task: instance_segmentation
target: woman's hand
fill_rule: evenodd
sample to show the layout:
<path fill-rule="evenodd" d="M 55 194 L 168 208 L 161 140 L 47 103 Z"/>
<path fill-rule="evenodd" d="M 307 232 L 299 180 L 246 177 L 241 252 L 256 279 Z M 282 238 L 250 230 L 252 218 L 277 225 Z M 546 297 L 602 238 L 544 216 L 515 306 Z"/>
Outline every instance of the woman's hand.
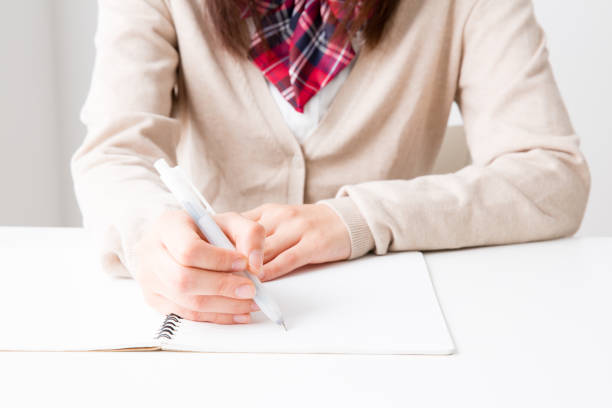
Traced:
<path fill-rule="evenodd" d="M 174 313 L 189 320 L 213 322 L 223 324 L 246 323 L 250 322 L 250 312 L 258 309 L 253 300 L 255 289 L 253 284 L 248 278 L 231 273 L 246 270 L 261 276 L 263 260 L 264 227 L 237 214 L 229 213 L 214 216 L 215 220 L 230 239 L 235 243 L 237 250 L 233 251 L 212 246 L 205 241 L 192 219 L 184 211 L 168 211 L 152 224 L 135 248 L 135 266 L 133 274 L 143 290 L 146 301 L 154 308 L 164 314 Z"/>
<path fill-rule="evenodd" d="M 351 247 L 350 237 L 346 226 L 339 216 L 329 206 L 322 204 L 314 204 L 293 206 L 289 205 L 267 204 L 242 214 L 247 218 L 262 225 L 265 229 L 266 235 L 264 250 L 264 272 L 262 280 L 271 280 L 286 274 L 304 265 L 328 262 L 347 259 L 350 255 Z"/>

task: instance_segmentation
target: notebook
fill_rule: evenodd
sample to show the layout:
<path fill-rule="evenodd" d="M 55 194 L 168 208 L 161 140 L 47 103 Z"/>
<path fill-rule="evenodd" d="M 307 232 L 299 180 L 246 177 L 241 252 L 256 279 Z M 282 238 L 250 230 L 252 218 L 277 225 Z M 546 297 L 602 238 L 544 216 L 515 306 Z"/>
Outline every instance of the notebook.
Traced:
<path fill-rule="evenodd" d="M 0 309 L 5 327 L 0 338 L 0 350 L 63 351 L 110 350 L 161 350 L 211 352 L 278 353 L 402 354 L 452 354 L 455 348 L 436 297 L 423 256 L 419 251 L 376 256 L 369 256 L 356 260 L 303 268 L 285 277 L 265 284 L 281 307 L 288 327 L 287 333 L 269 320 L 260 312 L 254 313 L 251 324 L 226 326 L 188 321 L 175 316 L 163 316 L 146 306 L 136 282 L 129 279 L 117 279 L 106 276 L 96 264 L 96 256 L 88 246 L 67 247 L 49 243 L 36 248 L 0 247 Z"/>

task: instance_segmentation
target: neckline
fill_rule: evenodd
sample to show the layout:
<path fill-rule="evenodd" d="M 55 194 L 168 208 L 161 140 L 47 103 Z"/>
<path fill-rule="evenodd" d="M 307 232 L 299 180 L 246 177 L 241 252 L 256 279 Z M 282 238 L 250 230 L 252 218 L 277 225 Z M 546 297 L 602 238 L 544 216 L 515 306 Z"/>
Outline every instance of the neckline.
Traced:
<path fill-rule="evenodd" d="M 353 104 L 357 102 L 360 93 L 365 88 L 362 84 L 367 83 L 367 77 L 371 73 L 372 59 L 372 51 L 367 45 L 363 45 L 360 50 L 355 63 L 349 74 L 332 101 L 327 111 L 322 117 L 317 126 L 301 146 L 287 124 L 271 94 L 264 76 L 256 65 L 249 59 L 243 59 L 240 64 L 246 80 L 248 91 L 259 112 L 275 137 L 287 154 L 293 155 L 296 151 L 301 151 L 305 156 L 312 157 L 316 152 L 318 147 L 335 125 L 344 122 L 340 120 L 349 113 Z"/>

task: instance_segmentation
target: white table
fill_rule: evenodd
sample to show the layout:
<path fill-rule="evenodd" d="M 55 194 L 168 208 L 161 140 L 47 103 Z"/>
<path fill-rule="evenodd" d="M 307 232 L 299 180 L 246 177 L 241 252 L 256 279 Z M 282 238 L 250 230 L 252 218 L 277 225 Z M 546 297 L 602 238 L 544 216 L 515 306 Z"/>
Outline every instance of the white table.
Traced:
<path fill-rule="evenodd" d="M 166 353 L 0 353 L 0 406 L 8 406 L 129 406 L 262 406 L 313 407 L 317 406 L 388 407 L 612 407 L 612 238 L 574 238 L 547 242 L 429 253 L 425 256 L 459 353 L 449 357 L 412 356 L 332 356 Z M 0 245 L 25 245 L 43 240 L 51 245 L 60 245 L 83 238 L 80 230 L 0 228 Z M 10 329 L 10 322 L 4 321 L 0 332 Z"/>

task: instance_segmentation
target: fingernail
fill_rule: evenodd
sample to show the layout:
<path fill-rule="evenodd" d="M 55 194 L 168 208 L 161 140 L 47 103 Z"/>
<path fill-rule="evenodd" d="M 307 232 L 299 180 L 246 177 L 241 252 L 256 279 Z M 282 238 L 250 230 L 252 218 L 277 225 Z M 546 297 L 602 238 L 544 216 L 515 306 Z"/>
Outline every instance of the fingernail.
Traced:
<path fill-rule="evenodd" d="M 253 302 L 252 304 L 251 302 L 251 310 L 254 311 L 259 311 L 260 309 L 257 304 Z"/>
<path fill-rule="evenodd" d="M 237 323 L 243 324 L 248 323 L 250 319 L 249 315 L 234 315 L 233 318 L 234 322 Z"/>
<path fill-rule="evenodd" d="M 259 277 L 262 272 L 263 262 L 263 252 L 260 250 L 253 250 L 249 255 L 249 262 L 250 266 L 254 269 L 254 271 Z"/>
<path fill-rule="evenodd" d="M 238 287 L 235 291 L 236 296 L 239 298 L 245 299 L 249 299 L 253 298 L 255 294 L 255 290 L 254 286 L 250 285 L 245 285 Z"/>
<path fill-rule="evenodd" d="M 232 263 L 232 270 L 235 271 L 239 272 L 247 269 L 247 263 L 245 258 L 241 258 L 236 260 Z"/>

